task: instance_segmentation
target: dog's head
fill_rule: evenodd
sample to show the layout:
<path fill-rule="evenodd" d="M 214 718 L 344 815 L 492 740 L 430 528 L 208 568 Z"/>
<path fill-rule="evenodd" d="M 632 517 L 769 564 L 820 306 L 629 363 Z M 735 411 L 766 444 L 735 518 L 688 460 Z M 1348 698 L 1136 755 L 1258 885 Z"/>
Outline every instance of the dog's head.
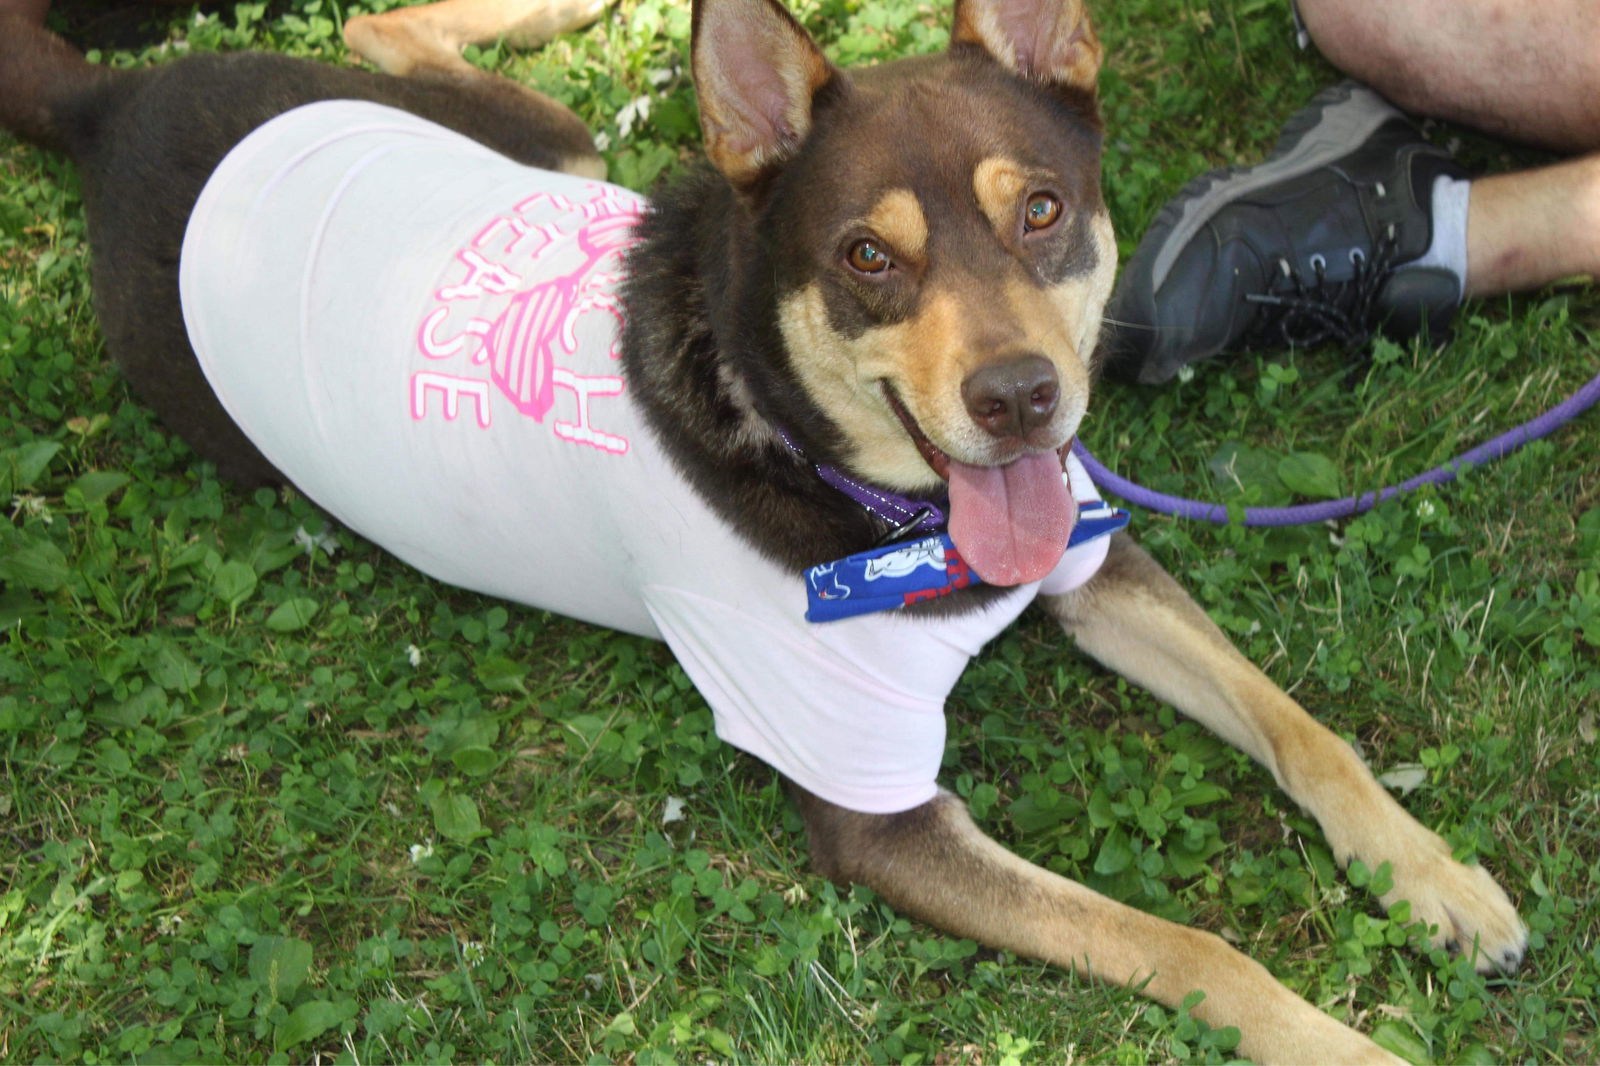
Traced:
<path fill-rule="evenodd" d="M 1115 268 L 1115 243 L 1099 188 L 1100 132 L 1093 90 L 1101 52 L 1080 0 L 958 0 L 949 52 L 847 72 L 832 66 L 801 27 L 773 0 L 696 0 L 693 61 L 708 155 L 757 218 L 752 259 L 772 275 L 773 298 L 790 374 L 838 432 L 840 465 L 874 483 L 906 493 L 933 495 L 949 482 L 952 536 L 975 569 L 993 585 L 1040 578 L 1058 559 L 1072 521 L 1057 454 L 1069 445 L 1087 406 L 1092 355 Z"/>

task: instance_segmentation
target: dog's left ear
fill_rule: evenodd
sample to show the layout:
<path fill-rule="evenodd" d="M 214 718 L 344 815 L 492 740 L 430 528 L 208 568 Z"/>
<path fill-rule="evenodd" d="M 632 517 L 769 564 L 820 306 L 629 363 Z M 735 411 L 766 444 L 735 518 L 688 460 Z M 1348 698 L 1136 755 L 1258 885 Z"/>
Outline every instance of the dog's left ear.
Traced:
<path fill-rule="evenodd" d="M 794 152 L 811 128 L 813 96 L 837 73 L 807 33 L 776 0 L 695 0 L 693 10 L 692 63 L 706 151 L 714 166 L 739 189 L 747 189 Z"/>
<path fill-rule="evenodd" d="M 951 46 L 976 45 L 1013 73 L 1032 81 L 1094 92 L 1103 50 L 1094 32 L 1083 0 L 957 0 Z"/>

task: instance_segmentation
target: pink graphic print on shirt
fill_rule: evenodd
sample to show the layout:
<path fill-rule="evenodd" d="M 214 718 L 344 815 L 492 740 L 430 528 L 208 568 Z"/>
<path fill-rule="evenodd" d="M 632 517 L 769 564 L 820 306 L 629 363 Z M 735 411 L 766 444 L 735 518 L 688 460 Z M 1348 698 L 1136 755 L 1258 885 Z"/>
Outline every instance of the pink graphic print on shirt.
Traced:
<path fill-rule="evenodd" d="M 621 280 L 621 259 L 641 210 L 640 201 L 596 184 L 589 199 L 577 200 L 555 193 L 537 193 L 519 202 L 511 212 L 495 218 L 456 254 L 457 274 L 435 294 L 436 303 L 419 326 L 416 346 L 432 362 L 462 357 L 488 379 L 421 370 L 411 376 L 411 416 L 419 421 L 428 415 L 430 393 L 442 394 L 432 407 L 450 421 L 459 416 L 462 396 L 472 398 L 479 427 L 490 426 L 490 390 L 521 414 L 541 423 L 557 404 L 557 389 L 572 393 L 575 419 L 553 419 L 552 431 L 561 439 L 617 454 L 626 453 L 629 442 L 594 425 L 595 400 L 622 395 L 625 385 L 620 375 L 582 373 L 571 364 L 577 355 L 591 359 L 603 347 L 607 361 L 618 358 L 621 313 L 615 289 Z"/>

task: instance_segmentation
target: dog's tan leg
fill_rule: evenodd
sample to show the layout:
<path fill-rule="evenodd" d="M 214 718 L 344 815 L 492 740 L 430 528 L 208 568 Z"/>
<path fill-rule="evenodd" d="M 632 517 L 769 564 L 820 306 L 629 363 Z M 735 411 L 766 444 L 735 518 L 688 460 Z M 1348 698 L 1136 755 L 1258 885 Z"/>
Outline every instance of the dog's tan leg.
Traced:
<path fill-rule="evenodd" d="M 388 74 L 407 75 L 419 67 L 471 69 L 460 54 L 467 44 L 486 45 L 502 39 L 519 48 L 536 48 L 561 34 L 581 28 L 596 20 L 604 9 L 604 0 L 441 0 L 435 3 L 395 8 L 381 14 L 355 16 L 346 23 L 343 37 L 349 48 Z"/>
<path fill-rule="evenodd" d="M 944 793 L 922 806 L 898 815 L 866 815 L 845 810 L 790 785 L 809 833 L 814 860 L 827 876 L 867 884 L 898 909 L 950 933 L 1132 987 L 1172 1007 L 1198 988 L 1206 996 L 1194 1013 L 1213 1026 L 1237 1026 L 1241 1034 L 1240 1050 L 1256 1061 L 1298 1063 L 1399 1062 L 1375 1044 L 1295 996 L 1262 967 L 1211 934 L 1173 924 L 1118 903 L 1015 856 L 978 830 L 957 798 Z"/>
<path fill-rule="evenodd" d="M 606 165 L 593 146 L 593 137 L 581 119 L 565 105 L 543 93 L 475 67 L 460 56 L 464 44 L 491 41 L 504 36 L 518 44 L 539 45 L 558 34 L 591 22 L 603 7 L 603 0 L 442 0 L 438 3 L 393 9 L 379 15 L 359 15 L 346 22 L 344 36 L 347 46 L 388 74 L 456 83 L 473 94 L 487 95 L 515 110 L 524 109 L 539 117 L 538 129 L 548 131 L 543 146 L 561 154 L 556 169 L 585 178 L 606 179 Z"/>
<path fill-rule="evenodd" d="M 1380 898 L 1385 906 L 1409 899 L 1412 917 L 1435 927 L 1435 940 L 1474 954 L 1479 970 L 1516 968 L 1526 947 L 1526 931 L 1504 891 L 1483 868 L 1455 862 L 1445 841 L 1413 820 L 1377 781 L 1351 747 L 1316 720 L 1244 658 L 1173 579 L 1128 537 L 1119 535 L 1101 572 L 1083 588 L 1066 596 L 1047 598 L 1045 604 L 1087 653 L 1152 692 L 1267 766 L 1287 794 L 1317 819 L 1341 865 L 1357 858 L 1374 871 L 1383 861 L 1392 864 L 1393 889 Z"/>

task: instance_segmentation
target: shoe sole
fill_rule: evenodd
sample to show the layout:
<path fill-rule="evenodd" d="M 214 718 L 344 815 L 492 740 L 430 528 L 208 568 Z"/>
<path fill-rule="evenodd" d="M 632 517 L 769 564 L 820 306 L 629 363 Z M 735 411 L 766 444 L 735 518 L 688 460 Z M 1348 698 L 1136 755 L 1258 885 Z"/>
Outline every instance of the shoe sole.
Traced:
<path fill-rule="evenodd" d="M 1377 93 L 1357 83 L 1346 81 L 1325 90 L 1288 121 L 1269 159 L 1253 166 L 1224 168 L 1203 174 L 1186 185 L 1168 207 L 1179 209 L 1152 267 L 1150 292 L 1158 291 L 1182 250 L 1218 211 L 1242 196 L 1326 165 L 1348 154 L 1385 123 L 1404 116 Z M 1157 225 L 1167 220 L 1158 218 Z"/>

